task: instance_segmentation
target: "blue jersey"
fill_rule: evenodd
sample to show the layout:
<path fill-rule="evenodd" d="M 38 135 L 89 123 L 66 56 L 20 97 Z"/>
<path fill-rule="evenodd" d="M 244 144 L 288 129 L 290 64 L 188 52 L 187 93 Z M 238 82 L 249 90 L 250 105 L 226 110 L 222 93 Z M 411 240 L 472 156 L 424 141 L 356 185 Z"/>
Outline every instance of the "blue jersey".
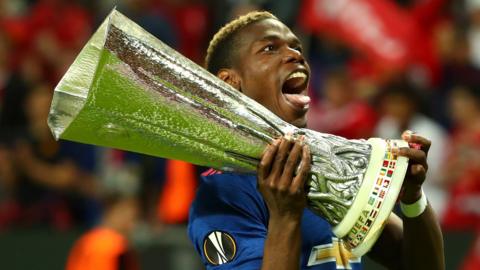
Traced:
<path fill-rule="evenodd" d="M 256 186 L 257 182 L 256 175 L 225 173 L 215 172 L 203 177 L 190 211 L 188 230 L 189 236 L 207 269 L 260 269 L 262 263 L 264 244 L 267 234 L 269 216 L 268 209 L 261 195 Z M 320 270 L 343 269 L 362 269 L 360 259 L 352 257 L 341 241 L 333 235 L 330 225 L 322 218 L 305 208 L 301 225 L 302 236 L 301 259 L 301 269 L 316 269 Z"/>

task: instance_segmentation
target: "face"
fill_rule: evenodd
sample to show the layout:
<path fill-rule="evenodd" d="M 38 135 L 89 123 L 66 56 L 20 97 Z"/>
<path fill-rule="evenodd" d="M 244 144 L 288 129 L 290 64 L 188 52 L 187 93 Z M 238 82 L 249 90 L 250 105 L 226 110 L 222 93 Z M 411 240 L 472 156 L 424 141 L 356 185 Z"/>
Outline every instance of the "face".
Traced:
<path fill-rule="evenodd" d="M 402 95 L 396 94 L 392 94 L 387 96 L 386 96 L 382 103 L 382 108 L 385 114 L 390 116 L 397 120 L 402 125 L 407 125 L 415 112 L 415 107 L 413 103 L 406 97 Z"/>
<path fill-rule="evenodd" d="M 332 78 L 327 79 L 325 83 L 324 90 L 325 97 L 328 102 L 335 107 L 340 107 L 351 101 L 352 93 L 350 93 L 348 84 L 343 79 L 339 78 L 332 77 Z"/>
<path fill-rule="evenodd" d="M 266 19 L 249 25 L 240 31 L 237 61 L 232 70 L 239 79 L 234 86 L 244 93 L 264 106 L 284 120 L 298 127 L 306 127 L 306 113 L 309 107 L 310 100 L 307 94 L 310 69 L 303 56 L 300 42 L 296 36 L 280 21 L 273 19 Z"/>
<path fill-rule="evenodd" d="M 47 85 L 39 85 L 34 88 L 28 97 L 25 104 L 25 108 L 26 114 L 31 125 L 36 125 L 40 123 L 46 127 L 47 123 L 46 119 L 48 118 L 49 111 L 52 98 L 52 93 L 50 87 Z"/>
<path fill-rule="evenodd" d="M 461 87 L 457 87 L 451 90 L 451 94 L 449 98 L 449 103 L 450 115 L 455 125 L 460 126 L 467 126 L 471 125 L 471 121 L 477 118 L 479 110 L 480 110 L 477 103 L 477 99 L 470 94 L 467 90 Z"/>

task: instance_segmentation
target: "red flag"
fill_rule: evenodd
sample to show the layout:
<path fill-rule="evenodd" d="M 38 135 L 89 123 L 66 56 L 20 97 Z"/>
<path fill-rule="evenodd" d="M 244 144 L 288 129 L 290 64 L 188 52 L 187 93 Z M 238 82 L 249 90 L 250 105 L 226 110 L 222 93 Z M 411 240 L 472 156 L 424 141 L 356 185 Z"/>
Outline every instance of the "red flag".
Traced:
<path fill-rule="evenodd" d="M 300 20 L 303 27 L 307 30 L 316 33 L 323 33 L 336 38 L 346 43 L 350 46 L 365 54 L 376 65 L 380 67 L 403 68 L 412 60 L 412 49 L 419 35 L 419 33 L 416 22 L 407 12 L 396 5 L 393 1 L 377 0 L 305 0 L 302 7 Z"/>

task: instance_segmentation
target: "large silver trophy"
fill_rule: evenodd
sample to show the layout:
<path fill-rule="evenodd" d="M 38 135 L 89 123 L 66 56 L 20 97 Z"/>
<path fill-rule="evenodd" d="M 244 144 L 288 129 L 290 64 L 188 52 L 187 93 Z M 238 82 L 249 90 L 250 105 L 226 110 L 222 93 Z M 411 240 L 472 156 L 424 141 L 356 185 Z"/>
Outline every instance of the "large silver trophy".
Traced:
<path fill-rule="evenodd" d="M 55 138 L 122 149 L 162 157 L 181 160 L 226 171 L 255 172 L 262 153 L 268 143 L 282 135 L 292 133 L 294 137 L 305 134 L 305 143 L 309 145 L 312 153 L 312 166 L 308 182 L 308 203 L 311 210 L 322 216 L 333 226 L 334 233 L 340 238 L 355 256 L 360 256 L 369 250 L 379 235 L 397 199 L 405 175 L 408 159 L 392 155 L 391 148 L 407 145 L 404 141 L 376 139 L 362 140 L 349 140 L 336 136 L 299 128 L 286 123 L 268 110 L 167 46 L 114 9 L 94 34 L 56 87 L 48 121 Z"/>

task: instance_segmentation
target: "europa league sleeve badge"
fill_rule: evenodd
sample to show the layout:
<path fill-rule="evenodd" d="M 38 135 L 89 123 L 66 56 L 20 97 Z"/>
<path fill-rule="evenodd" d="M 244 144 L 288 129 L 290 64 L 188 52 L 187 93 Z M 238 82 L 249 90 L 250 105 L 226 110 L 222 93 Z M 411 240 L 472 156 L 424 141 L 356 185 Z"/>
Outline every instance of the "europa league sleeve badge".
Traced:
<path fill-rule="evenodd" d="M 205 238 L 203 244 L 203 253 L 206 259 L 210 264 L 215 265 L 219 265 L 227 263 L 233 260 L 236 254 L 237 250 L 236 242 L 233 237 L 229 234 L 225 232 L 219 231 L 212 231 Z"/>
<path fill-rule="evenodd" d="M 330 223 L 336 236 L 343 239 L 347 247 L 356 257 L 365 254 L 374 244 L 394 206 L 401 188 L 409 159 L 392 155 L 392 148 L 409 147 L 405 141 L 374 138 L 366 140 L 350 140 L 337 136 L 296 127 L 284 121 L 264 107 L 235 89 L 160 41 L 118 11 L 113 10 L 85 46 L 56 87 L 49 114 L 48 123 L 55 138 L 121 149 L 166 158 L 180 160 L 225 171 L 255 172 L 264 149 L 274 139 L 289 133 L 294 137 L 305 136 L 304 142 L 310 146 L 312 157 L 312 164 L 308 180 L 308 207 Z M 213 265 L 227 262 L 235 256 L 235 241 L 227 233 L 213 232 L 205 239 L 204 254 Z"/>

